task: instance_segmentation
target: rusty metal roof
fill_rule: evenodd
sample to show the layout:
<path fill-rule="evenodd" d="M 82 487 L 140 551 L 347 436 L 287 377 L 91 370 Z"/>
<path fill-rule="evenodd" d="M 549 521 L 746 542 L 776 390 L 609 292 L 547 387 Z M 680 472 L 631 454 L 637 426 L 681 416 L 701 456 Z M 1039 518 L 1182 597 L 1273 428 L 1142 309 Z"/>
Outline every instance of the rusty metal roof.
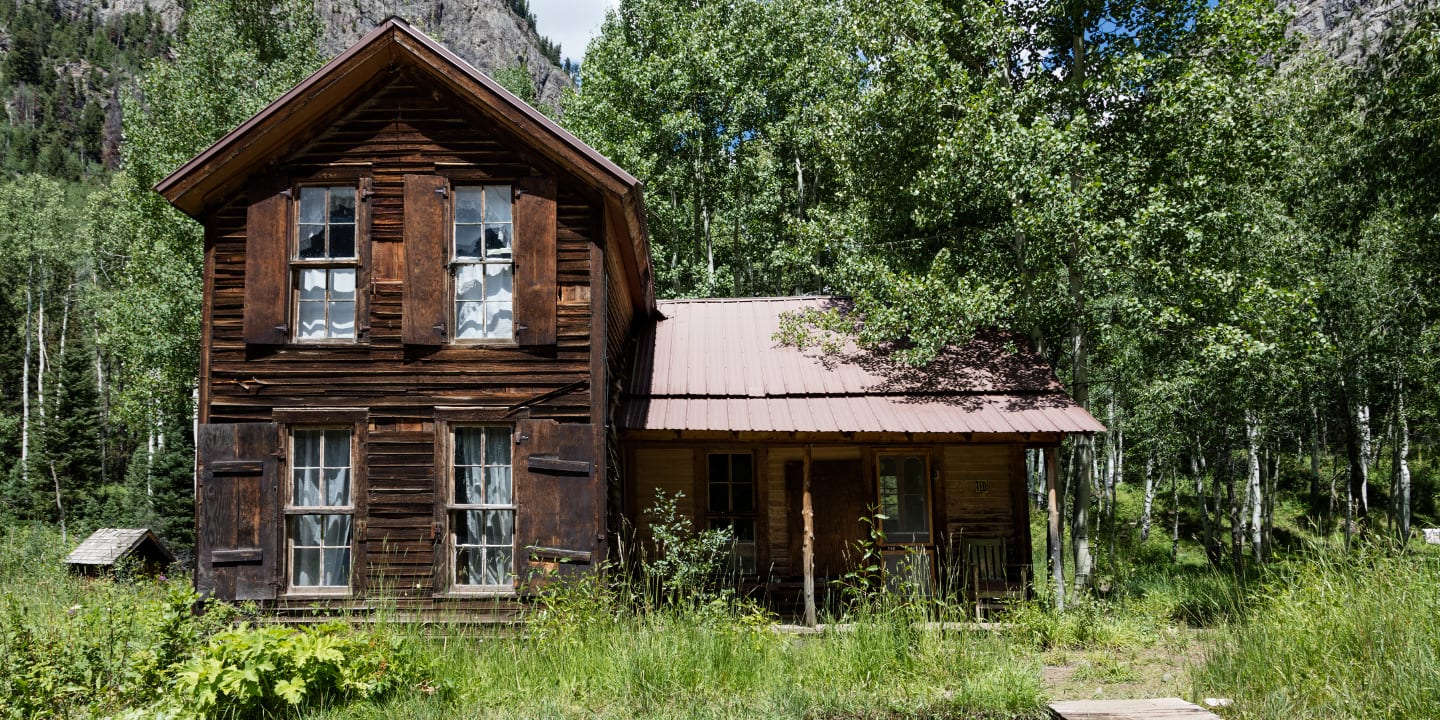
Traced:
<path fill-rule="evenodd" d="M 757 432 L 1064 433 L 1104 431 L 1104 427 L 1065 393 L 1049 365 L 1003 335 L 979 337 L 963 347 L 946 348 L 927 368 L 913 368 L 848 342 L 833 354 L 781 344 L 774 339 L 785 314 L 812 308 L 849 310 L 846 300 L 831 297 L 664 300 L 658 306 L 665 318 L 644 331 L 626 402 L 624 424 L 634 430 L 752 431 Z"/>
<path fill-rule="evenodd" d="M 160 554 L 169 561 L 173 561 L 174 557 L 151 531 L 145 528 L 133 529 L 104 528 L 96 531 L 65 558 L 66 563 L 74 565 L 114 565 L 118 560 L 139 547 L 148 540 Z"/>

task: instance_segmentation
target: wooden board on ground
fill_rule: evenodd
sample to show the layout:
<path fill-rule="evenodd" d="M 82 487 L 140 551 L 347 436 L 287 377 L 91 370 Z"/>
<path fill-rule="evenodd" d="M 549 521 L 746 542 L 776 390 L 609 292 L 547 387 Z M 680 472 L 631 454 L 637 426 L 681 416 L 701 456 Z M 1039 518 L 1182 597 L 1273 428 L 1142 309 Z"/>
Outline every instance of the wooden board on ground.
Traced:
<path fill-rule="evenodd" d="M 1049 707 L 1052 714 L 1058 720 L 1221 720 L 1217 716 L 1200 707 L 1177 698 L 1163 698 L 1165 699 L 1064 701 L 1051 703 Z"/>

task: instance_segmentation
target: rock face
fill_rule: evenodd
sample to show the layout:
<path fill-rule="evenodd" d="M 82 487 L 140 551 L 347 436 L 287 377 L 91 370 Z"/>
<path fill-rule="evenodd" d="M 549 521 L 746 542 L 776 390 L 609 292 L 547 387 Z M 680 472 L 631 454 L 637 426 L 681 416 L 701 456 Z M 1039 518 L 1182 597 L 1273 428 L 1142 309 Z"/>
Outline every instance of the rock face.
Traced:
<path fill-rule="evenodd" d="M 1279 0 L 1279 7 L 1294 14 L 1289 28 L 1292 35 L 1298 34 L 1320 45 L 1326 53 L 1350 64 L 1358 64 L 1380 49 L 1381 42 L 1387 32 L 1398 24 L 1405 22 L 1410 15 L 1431 5 L 1436 0 Z"/>
<path fill-rule="evenodd" d="M 538 35 L 526 20 L 515 14 L 505 0 L 335 0 L 316 0 L 316 9 L 325 29 L 322 49 L 329 55 L 337 54 L 392 15 L 400 17 L 427 34 L 483 72 L 491 75 L 498 69 L 525 65 L 535 85 L 538 105 L 558 108 L 563 90 L 572 85 L 571 78 L 541 53 Z"/>
<path fill-rule="evenodd" d="M 499 69 L 524 65 L 528 69 L 536 89 L 536 98 L 539 105 L 557 109 L 564 89 L 572 86 L 571 78 L 542 54 L 538 35 L 525 19 L 516 14 L 505 0 L 315 0 L 316 12 L 323 25 L 322 51 L 330 56 L 336 55 L 392 15 L 400 17 L 431 36 L 483 72 L 492 74 Z M 91 10 L 102 19 L 148 8 L 160 15 L 167 30 L 173 32 L 181 16 L 180 0 L 57 0 L 60 11 L 76 19 Z"/>

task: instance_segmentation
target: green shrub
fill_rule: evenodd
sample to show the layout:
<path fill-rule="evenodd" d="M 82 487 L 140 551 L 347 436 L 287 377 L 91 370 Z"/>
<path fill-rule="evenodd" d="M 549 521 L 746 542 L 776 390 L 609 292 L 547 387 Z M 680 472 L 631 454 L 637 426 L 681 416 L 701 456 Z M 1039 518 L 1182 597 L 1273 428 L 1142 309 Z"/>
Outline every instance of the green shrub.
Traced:
<path fill-rule="evenodd" d="M 342 623 L 334 622 L 302 629 L 279 626 L 252 628 L 245 625 L 215 634 L 204 648 L 175 668 L 172 692 L 165 700 L 178 717 L 206 718 L 223 716 L 233 718 L 272 716 L 303 705 L 378 699 L 399 688 L 415 685 L 423 680 L 424 661 L 397 635 L 382 631 L 358 631 Z"/>

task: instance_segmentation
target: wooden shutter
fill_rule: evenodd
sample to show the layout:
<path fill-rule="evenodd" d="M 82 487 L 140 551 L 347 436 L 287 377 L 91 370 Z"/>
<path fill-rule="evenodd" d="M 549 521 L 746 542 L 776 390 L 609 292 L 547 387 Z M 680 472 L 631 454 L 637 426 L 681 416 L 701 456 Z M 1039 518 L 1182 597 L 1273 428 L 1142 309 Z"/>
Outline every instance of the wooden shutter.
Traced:
<path fill-rule="evenodd" d="M 279 345 L 286 341 L 288 334 L 288 260 L 288 246 L 291 201 L 288 183 L 277 178 L 263 177 L 250 182 L 246 229 L 245 266 L 245 304 L 242 335 L 246 344 Z"/>
<path fill-rule="evenodd" d="M 199 524 L 197 536 L 197 588 L 201 594 L 236 601 L 273 599 L 281 582 L 280 523 L 279 500 L 280 435 L 278 425 L 272 423 L 200 424 L 197 440 L 199 484 L 197 516 Z"/>
<path fill-rule="evenodd" d="M 405 282 L 402 306 L 402 337 L 404 343 L 416 345 L 442 345 L 448 336 L 448 286 L 446 208 L 447 183 L 444 177 L 430 175 L 404 175 L 404 212 L 403 235 L 405 259 Z"/>
<path fill-rule="evenodd" d="M 514 261 L 515 339 L 519 345 L 552 345 L 556 343 L 557 329 L 557 244 L 556 184 L 553 177 L 523 177 L 517 183 L 513 208 L 514 232 Z"/>
<path fill-rule="evenodd" d="M 553 569 L 563 573 L 598 563 L 603 546 L 603 489 L 595 471 L 596 425 L 580 423 L 558 423 L 552 420 L 520 420 L 516 428 L 518 443 L 512 460 L 517 514 L 515 527 L 518 558 L 517 571 L 522 580 L 531 578 L 539 571 Z"/>

